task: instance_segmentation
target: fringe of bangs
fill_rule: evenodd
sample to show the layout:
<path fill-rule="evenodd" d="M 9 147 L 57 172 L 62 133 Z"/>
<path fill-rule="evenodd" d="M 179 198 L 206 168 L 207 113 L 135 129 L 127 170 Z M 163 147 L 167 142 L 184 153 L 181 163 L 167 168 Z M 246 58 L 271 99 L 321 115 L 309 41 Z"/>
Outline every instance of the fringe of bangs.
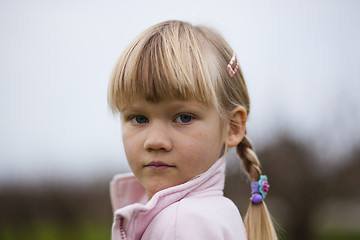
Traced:
<path fill-rule="evenodd" d="M 191 41 L 183 41 L 192 43 L 185 45 L 179 41 L 180 36 L 174 38 L 173 34 L 158 34 L 150 36 L 146 40 L 139 38 L 125 51 L 123 57 L 121 57 L 112 76 L 113 88 L 112 96 L 110 96 L 109 101 L 110 105 L 115 106 L 119 111 L 125 106 L 129 104 L 136 99 L 142 98 L 154 102 L 170 99 L 195 100 L 213 104 L 216 99 L 215 89 L 212 88 L 213 84 L 210 84 L 211 79 L 210 68 L 203 59 L 206 58 L 205 54 L 199 51 L 199 43 L 194 36 L 185 32 L 183 35 L 187 34 Z"/>

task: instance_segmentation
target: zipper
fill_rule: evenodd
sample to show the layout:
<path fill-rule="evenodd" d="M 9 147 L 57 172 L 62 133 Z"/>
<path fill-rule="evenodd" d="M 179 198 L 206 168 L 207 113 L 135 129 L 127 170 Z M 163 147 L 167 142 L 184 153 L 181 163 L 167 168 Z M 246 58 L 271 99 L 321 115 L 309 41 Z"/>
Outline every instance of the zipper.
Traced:
<path fill-rule="evenodd" d="M 114 197 L 113 186 L 114 188 L 114 180 L 115 182 L 114 178 L 110 183 L 110 189 L 109 194 L 110 192 L 110 197 L 113 213 L 114 213 L 115 209 L 116 211 L 114 204 L 115 203 L 114 200 L 115 200 Z M 127 238 L 125 230 L 123 226 L 123 223 L 124 219 L 125 218 L 121 217 L 120 222 L 120 234 L 121 240 L 127 240 Z"/>
<path fill-rule="evenodd" d="M 127 240 L 127 238 L 125 230 L 123 226 L 123 216 L 120 220 L 120 229 L 121 239 L 123 240 Z"/>

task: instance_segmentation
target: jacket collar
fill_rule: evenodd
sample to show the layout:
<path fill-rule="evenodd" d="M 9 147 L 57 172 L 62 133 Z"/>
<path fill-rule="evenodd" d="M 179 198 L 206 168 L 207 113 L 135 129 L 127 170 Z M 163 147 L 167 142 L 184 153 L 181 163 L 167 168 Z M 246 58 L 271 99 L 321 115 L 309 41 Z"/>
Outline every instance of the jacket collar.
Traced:
<path fill-rule="evenodd" d="M 154 217 L 165 208 L 183 198 L 194 195 L 199 195 L 213 191 L 220 191 L 222 196 L 222 191 L 224 187 L 225 175 L 225 162 L 224 158 L 220 158 L 205 172 L 199 175 L 186 183 L 162 190 L 158 192 L 147 202 L 147 196 L 144 188 L 132 173 L 122 174 L 116 175 L 112 181 L 110 187 L 112 205 L 114 210 L 115 219 L 113 227 L 113 239 L 115 234 L 120 234 L 120 228 L 123 228 L 128 234 L 127 239 L 140 239 L 145 230 Z"/>

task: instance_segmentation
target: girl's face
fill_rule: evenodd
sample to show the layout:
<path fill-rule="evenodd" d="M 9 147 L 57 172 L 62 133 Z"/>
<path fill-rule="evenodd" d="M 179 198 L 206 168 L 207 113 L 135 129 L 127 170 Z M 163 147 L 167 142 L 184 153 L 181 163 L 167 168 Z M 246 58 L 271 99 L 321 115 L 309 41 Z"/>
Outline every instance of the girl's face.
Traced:
<path fill-rule="evenodd" d="M 121 112 L 122 120 L 122 128 L 123 140 L 125 151 L 130 167 L 135 175 L 146 189 L 149 199 L 157 192 L 164 189 L 184 183 L 196 176 L 204 172 L 213 165 L 216 160 L 221 156 L 225 142 L 224 128 L 220 116 L 214 107 L 206 104 L 195 101 L 181 101 L 175 100 L 163 101 L 156 103 L 149 102 L 145 100 L 137 100 L 128 106 Z"/>

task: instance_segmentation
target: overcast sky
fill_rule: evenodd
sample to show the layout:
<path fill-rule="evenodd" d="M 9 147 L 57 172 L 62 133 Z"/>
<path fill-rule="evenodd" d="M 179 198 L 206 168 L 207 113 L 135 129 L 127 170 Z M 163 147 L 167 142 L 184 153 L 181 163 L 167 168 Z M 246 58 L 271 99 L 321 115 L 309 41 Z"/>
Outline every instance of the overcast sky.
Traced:
<path fill-rule="evenodd" d="M 360 102 L 358 97 L 360 85 L 360 0 L 249 1 L 204 1 L 144 1 L 97 1 L 81 0 L 49 1 L 1 0 L 0 8 L 0 183 L 45 179 L 52 181 L 71 179 L 89 180 L 128 169 L 122 147 L 119 119 L 111 114 L 108 108 L 106 98 L 109 75 L 117 58 L 128 43 L 145 28 L 164 20 L 179 19 L 210 26 L 218 30 L 230 43 L 237 53 L 249 88 L 252 107 L 248 125 L 248 133 L 258 147 L 264 146 L 285 131 L 308 143 L 321 152 L 326 152 L 325 156 L 338 156 L 360 145 Z"/>

